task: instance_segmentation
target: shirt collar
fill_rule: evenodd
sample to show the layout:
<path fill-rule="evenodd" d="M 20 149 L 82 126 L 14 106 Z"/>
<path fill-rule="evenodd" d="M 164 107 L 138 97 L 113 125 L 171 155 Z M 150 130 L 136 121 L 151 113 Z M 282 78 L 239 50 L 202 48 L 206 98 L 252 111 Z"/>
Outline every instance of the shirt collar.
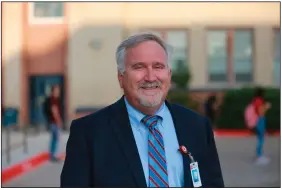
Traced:
<path fill-rule="evenodd" d="M 127 100 L 125 96 L 124 97 L 125 103 L 127 108 L 130 119 L 131 119 L 135 122 L 138 123 L 142 122 L 141 121 L 146 115 L 141 112 L 140 111 L 136 109 L 132 106 L 130 104 Z M 161 120 L 162 122 L 165 116 L 165 113 L 166 107 L 164 102 L 162 105 L 156 113 L 155 115 L 157 115 L 161 117 Z"/>

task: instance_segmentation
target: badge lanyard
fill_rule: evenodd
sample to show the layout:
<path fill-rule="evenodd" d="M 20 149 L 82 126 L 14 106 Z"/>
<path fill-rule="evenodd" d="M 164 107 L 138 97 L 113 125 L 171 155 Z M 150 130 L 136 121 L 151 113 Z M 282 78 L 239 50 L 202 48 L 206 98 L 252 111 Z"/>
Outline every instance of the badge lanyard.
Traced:
<path fill-rule="evenodd" d="M 201 187 L 202 185 L 201 181 L 200 174 L 198 166 L 198 162 L 195 162 L 195 161 L 192 155 L 187 149 L 185 146 L 180 146 L 179 151 L 184 155 L 188 155 L 188 156 L 190 160 L 190 171 L 192 179 L 193 185 L 195 187 Z"/>

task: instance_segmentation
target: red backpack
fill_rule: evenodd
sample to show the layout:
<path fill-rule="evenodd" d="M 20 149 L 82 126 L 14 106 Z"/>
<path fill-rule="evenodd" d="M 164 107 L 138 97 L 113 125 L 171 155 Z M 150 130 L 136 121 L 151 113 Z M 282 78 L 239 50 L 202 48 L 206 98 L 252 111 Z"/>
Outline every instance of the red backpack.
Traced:
<path fill-rule="evenodd" d="M 247 128 L 252 129 L 256 127 L 257 123 L 258 117 L 255 111 L 255 107 L 254 107 L 253 103 L 250 103 L 250 105 L 249 103 L 245 109 L 244 114 L 245 123 L 247 127 Z"/>

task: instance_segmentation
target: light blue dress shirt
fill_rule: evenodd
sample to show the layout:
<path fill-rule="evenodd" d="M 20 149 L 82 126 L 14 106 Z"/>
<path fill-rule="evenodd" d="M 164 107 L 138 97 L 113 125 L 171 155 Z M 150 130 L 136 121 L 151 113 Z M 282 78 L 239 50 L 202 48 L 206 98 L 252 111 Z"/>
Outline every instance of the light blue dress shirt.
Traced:
<path fill-rule="evenodd" d="M 184 176 L 182 154 L 178 151 L 179 145 L 176 134 L 172 117 L 168 108 L 164 103 L 161 107 L 157 112 L 156 115 L 161 116 L 163 120 L 159 120 L 158 127 L 163 137 L 166 157 L 168 177 L 170 187 L 184 187 Z M 148 141 L 149 129 L 141 121 L 145 115 L 131 106 L 125 97 L 125 102 L 129 117 L 130 122 L 139 154 L 141 160 L 146 181 L 148 187 L 149 178 L 148 155 Z"/>

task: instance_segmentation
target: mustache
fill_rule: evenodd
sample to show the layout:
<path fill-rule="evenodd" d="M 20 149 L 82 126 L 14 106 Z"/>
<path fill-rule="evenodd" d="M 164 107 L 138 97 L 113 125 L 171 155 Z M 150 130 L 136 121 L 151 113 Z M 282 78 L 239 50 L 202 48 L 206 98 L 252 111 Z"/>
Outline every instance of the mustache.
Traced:
<path fill-rule="evenodd" d="M 139 87 L 141 88 L 145 88 L 144 87 L 146 88 L 157 87 L 162 87 L 162 83 L 158 81 L 154 81 L 156 82 L 147 82 L 141 83 Z"/>

